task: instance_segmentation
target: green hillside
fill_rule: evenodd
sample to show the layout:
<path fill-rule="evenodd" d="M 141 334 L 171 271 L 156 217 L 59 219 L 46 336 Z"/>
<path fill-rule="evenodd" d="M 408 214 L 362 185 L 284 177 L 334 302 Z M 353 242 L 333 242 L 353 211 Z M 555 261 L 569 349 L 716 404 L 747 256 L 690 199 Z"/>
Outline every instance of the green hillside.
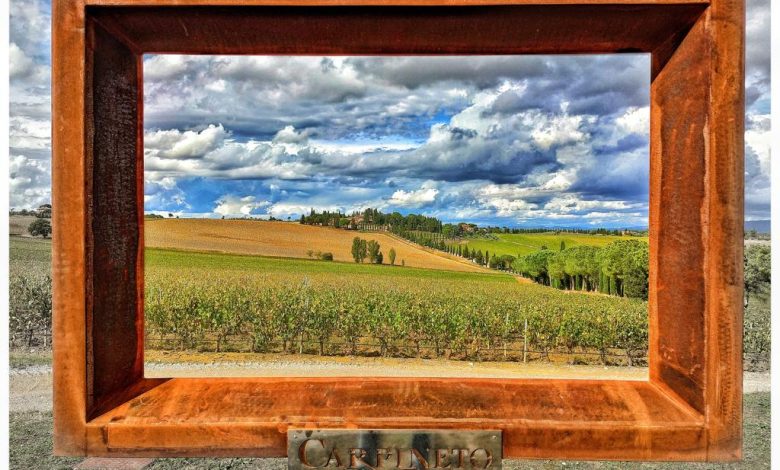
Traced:
<path fill-rule="evenodd" d="M 487 250 L 490 254 L 502 255 L 523 256 L 539 250 L 544 246 L 552 250 L 559 250 L 562 241 L 566 247 L 581 245 L 600 247 L 617 240 L 636 239 L 647 241 L 648 237 L 639 237 L 589 234 L 565 233 L 558 233 L 550 232 L 548 233 L 513 234 L 493 234 L 498 239 L 471 239 L 461 244 L 468 245 L 469 250 L 475 249 L 483 252 Z"/>

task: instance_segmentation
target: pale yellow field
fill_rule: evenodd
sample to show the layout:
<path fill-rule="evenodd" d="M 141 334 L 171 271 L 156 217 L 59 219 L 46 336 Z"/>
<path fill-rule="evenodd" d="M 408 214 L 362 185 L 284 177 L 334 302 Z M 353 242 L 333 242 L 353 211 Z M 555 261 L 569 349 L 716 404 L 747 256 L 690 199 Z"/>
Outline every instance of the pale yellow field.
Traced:
<path fill-rule="evenodd" d="M 408 242 L 383 233 L 363 233 L 332 228 L 303 225 L 296 222 L 279 222 L 240 220 L 190 219 L 145 219 L 144 224 L 145 247 L 164 248 L 284 257 L 308 258 L 307 250 L 333 253 L 335 261 L 353 262 L 351 252 L 352 241 L 355 236 L 379 242 L 385 263 L 389 263 L 388 253 L 391 247 L 397 252 L 396 264 L 400 265 L 402 260 L 410 267 L 472 272 L 493 272 L 466 261 L 440 253 L 429 252 Z"/>
<path fill-rule="evenodd" d="M 28 237 L 32 236 L 28 233 L 28 226 L 37 218 L 34 216 L 23 216 L 15 215 L 9 217 L 9 234 L 12 236 L 19 236 Z"/>

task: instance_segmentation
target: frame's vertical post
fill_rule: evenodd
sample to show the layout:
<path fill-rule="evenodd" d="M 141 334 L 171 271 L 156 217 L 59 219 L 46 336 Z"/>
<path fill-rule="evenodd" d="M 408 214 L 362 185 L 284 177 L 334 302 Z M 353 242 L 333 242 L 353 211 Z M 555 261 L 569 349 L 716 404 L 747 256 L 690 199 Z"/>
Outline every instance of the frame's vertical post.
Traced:
<path fill-rule="evenodd" d="M 744 71 L 744 3 L 740 0 L 714 0 L 673 52 L 661 50 L 658 55 L 669 60 L 664 63 L 654 62 L 654 77 L 651 88 L 651 205 L 650 215 L 651 265 L 650 321 L 652 334 L 650 351 L 651 380 L 676 394 L 706 419 L 708 460 L 732 460 L 741 456 L 742 338 L 742 314 Z"/>
<path fill-rule="evenodd" d="M 86 238 L 87 210 L 85 148 L 85 24 L 83 0 L 57 0 L 52 5 L 53 30 L 52 39 L 52 134 L 53 264 L 53 374 L 54 448 L 57 455 L 84 455 L 86 451 L 86 316 Z"/>
<path fill-rule="evenodd" d="M 143 305 L 142 288 L 143 278 L 142 259 L 143 175 L 141 58 L 133 45 L 91 19 L 87 23 L 87 80 L 90 85 L 86 106 L 87 114 L 86 150 L 89 211 L 87 225 L 88 249 L 87 370 L 87 403 L 88 417 L 94 417 L 108 407 L 116 406 L 117 397 L 143 378 Z"/>
<path fill-rule="evenodd" d="M 714 0 L 707 13 L 711 52 L 708 136 L 710 153 L 707 160 L 709 231 L 707 251 L 707 319 L 706 342 L 707 346 L 706 397 L 707 408 L 705 416 L 708 432 L 708 460 L 728 460 L 740 458 L 742 454 L 742 399 L 743 359 L 742 355 L 744 267 L 744 122 L 745 0 Z"/>

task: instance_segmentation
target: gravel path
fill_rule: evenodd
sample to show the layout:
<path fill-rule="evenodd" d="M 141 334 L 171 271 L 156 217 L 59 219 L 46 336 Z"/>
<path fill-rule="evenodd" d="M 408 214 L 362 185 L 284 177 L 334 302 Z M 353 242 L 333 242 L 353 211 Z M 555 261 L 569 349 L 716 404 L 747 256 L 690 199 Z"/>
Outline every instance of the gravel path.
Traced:
<path fill-rule="evenodd" d="M 229 362 L 184 364 L 154 363 L 146 365 L 146 377 L 209 377 L 224 376 L 228 377 L 265 376 L 285 377 L 300 376 L 356 376 L 471 377 L 516 378 L 584 378 L 646 380 L 647 368 L 576 366 L 541 363 L 530 363 L 525 365 L 514 363 L 472 363 L 460 361 L 364 358 L 341 360 L 331 358 L 327 360 L 294 358 L 282 360 L 278 358 L 274 361 L 247 363 L 233 363 Z M 49 411 L 52 405 L 52 383 L 51 366 L 36 365 L 20 369 L 10 369 L 10 412 Z M 766 373 L 744 372 L 743 393 L 770 392 L 770 373 Z M 397 366 L 396 361 L 402 361 L 403 367 Z"/>
<path fill-rule="evenodd" d="M 52 378 L 50 366 L 32 366 L 22 369 L 11 369 L 9 375 L 9 411 L 12 413 L 16 412 L 39 411 L 50 411 L 52 407 Z"/>
<path fill-rule="evenodd" d="M 560 378 L 646 380 L 647 368 L 584 366 L 538 362 L 523 364 L 515 362 L 474 362 L 438 359 L 411 359 L 351 357 L 326 357 L 294 355 L 286 356 L 271 355 L 250 361 L 235 361 L 229 354 L 220 360 L 195 362 L 170 360 L 146 362 L 145 373 L 146 377 L 216 377 L 220 376 L 233 377 L 261 376 L 284 377 L 307 376 L 327 377 L 354 376 L 423 377 L 514 378 Z"/>

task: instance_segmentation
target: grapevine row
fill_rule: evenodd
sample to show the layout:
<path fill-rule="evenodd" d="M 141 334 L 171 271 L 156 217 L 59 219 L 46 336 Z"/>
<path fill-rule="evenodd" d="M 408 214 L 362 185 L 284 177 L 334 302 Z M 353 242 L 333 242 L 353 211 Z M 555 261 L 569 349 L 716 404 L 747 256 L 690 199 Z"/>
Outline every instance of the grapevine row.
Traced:
<path fill-rule="evenodd" d="M 519 285 L 514 282 L 463 282 L 434 279 L 425 281 L 374 277 L 344 279 L 336 274 L 314 278 L 291 275 L 235 275 L 227 280 L 224 272 L 214 276 L 203 273 L 175 275 L 171 272 L 147 275 L 145 293 L 145 319 L 148 338 L 176 338 L 179 349 L 193 349 L 206 338 L 213 338 L 217 352 L 222 350 L 228 338 L 244 337 L 256 352 L 270 351 L 273 345 L 281 344 L 284 351 L 292 353 L 303 339 L 318 343 L 321 355 L 330 342 L 343 342 L 350 345 L 347 354 L 356 354 L 359 338 L 370 337 L 379 347 L 382 356 L 394 355 L 394 345 L 401 344 L 419 352 L 423 345 L 431 345 L 438 354 L 466 356 L 525 335 L 529 348 L 544 352 L 585 350 L 598 351 L 604 360 L 611 349 L 621 349 L 631 358 L 644 357 L 647 347 L 647 303 L 642 301 L 594 295 L 567 293 L 531 284 Z"/>

